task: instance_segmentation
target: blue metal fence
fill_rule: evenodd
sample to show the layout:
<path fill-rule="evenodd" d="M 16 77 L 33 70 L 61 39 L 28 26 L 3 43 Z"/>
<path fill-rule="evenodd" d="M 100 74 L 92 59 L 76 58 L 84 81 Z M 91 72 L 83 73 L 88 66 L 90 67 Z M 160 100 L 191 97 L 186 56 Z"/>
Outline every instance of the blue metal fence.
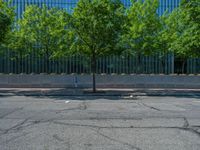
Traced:
<path fill-rule="evenodd" d="M 5 50 L 3 54 L 1 54 L 0 61 L 0 73 L 13 73 L 15 74 L 24 73 L 28 74 L 33 73 L 55 73 L 59 74 L 64 73 L 68 74 L 75 73 L 81 74 L 82 73 L 87 73 L 91 73 L 90 60 L 83 56 L 78 56 L 64 57 L 57 59 L 53 58 L 48 61 L 47 62 L 45 56 L 39 56 L 35 54 L 32 54 L 25 57 L 21 57 L 12 53 L 8 50 Z M 159 55 L 151 56 L 141 56 L 141 64 L 138 64 L 137 57 L 126 54 L 119 56 L 107 56 L 97 59 L 97 68 L 96 72 L 98 73 L 113 74 L 111 73 L 121 74 L 125 73 L 126 74 L 140 73 L 147 74 L 152 74 L 150 73 L 157 74 L 162 73 L 166 74 L 179 73 L 181 72 L 181 66 L 176 65 L 177 61 L 174 61 L 173 55 L 167 55 L 164 59 L 160 59 Z M 186 66 L 186 73 L 194 73 L 192 74 L 200 73 L 200 59 L 192 59 L 187 61 Z"/>

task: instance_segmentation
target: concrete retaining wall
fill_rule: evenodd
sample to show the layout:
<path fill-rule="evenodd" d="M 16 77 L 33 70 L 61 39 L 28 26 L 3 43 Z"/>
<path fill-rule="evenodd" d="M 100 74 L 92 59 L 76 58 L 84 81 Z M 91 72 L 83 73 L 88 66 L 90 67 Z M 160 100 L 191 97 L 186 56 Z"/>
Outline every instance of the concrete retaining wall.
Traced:
<path fill-rule="evenodd" d="M 107 87 L 105 88 L 113 87 L 117 87 L 128 88 L 132 87 L 139 88 L 200 88 L 200 75 L 179 75 L 181 76 L 175 75 L 97 75 L 96 78 L 97 83 L 97 87 Z M 53 88 L 54 87 L 71 87 L 69 88 L 76 87 L 91 87 L 92 85 L 92 76 L 88 75 L 46 75 L 42 74 L 36 75 L 24 75 L 26 74 L 18 75 L 6 75 L 2 74 L 1 76 L 0 74 L 0 87 L 8 88 L 14 88 L 18 87 L 22 88 L 35 87 L 45 87 L 43 88 L 49 87 Z"/>

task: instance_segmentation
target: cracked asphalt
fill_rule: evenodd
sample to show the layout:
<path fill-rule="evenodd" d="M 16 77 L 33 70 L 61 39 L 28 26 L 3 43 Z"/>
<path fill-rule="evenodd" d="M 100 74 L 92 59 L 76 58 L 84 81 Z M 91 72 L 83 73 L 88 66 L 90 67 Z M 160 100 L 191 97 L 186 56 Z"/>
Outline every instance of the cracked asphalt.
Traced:
<path fill-rule="evenodd" d="M 127 97 L 102 97 L 86 96 L 78 97 L 74 96 L 70 97 L 64 97 L 10 96 L 0 96 L 0 150 L 200 150 L 200 97 L 151 97 L 147 96 Z"/>

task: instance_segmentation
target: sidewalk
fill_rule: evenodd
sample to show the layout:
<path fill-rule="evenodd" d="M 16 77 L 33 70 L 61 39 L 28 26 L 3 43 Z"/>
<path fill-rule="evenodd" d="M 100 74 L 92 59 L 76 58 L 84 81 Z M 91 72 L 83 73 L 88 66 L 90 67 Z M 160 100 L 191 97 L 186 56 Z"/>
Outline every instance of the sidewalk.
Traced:
<path fill-rule="evenodd" d="M 166 89 L 144 88 L 117 88 L 97 88 L 98 92 L 97 93 L 93 93 L 92 94 L 91 89 L 85 88 L 73 88 L 69 89 L 63 88 L 0 88 L 0 96 L 131 96 L 180 96 L 192 96 L 192 97 L 196 96 L 200 96 L 200 89 L 175 89 L 170 88 Z"/>

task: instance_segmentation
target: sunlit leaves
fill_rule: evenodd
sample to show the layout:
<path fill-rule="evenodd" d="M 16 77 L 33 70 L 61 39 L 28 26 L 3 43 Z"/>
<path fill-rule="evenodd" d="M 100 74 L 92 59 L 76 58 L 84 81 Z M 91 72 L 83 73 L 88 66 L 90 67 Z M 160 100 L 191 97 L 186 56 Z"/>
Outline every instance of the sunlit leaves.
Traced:
<path fill-rule="evenodd" d="M 0 0 L 0 42 L 1 44 L 4 40 L 5 42 L 5 37 L 9 30 L 10 28 L 11 30 L 11 24 L 13 23 L 14 15 L 14 11 L 12 7 L 9 7 L 9 4 L 5 2 L 2 0 Z"/>
<path fill-rule="evenodd" d="M 12 43 L 11 47 L 17 49 L 24 49 L 25 53 L 29 53 L 32 51 L 36 51 L 35 53 L 40 55 L 41 54 L 45 54 L 49 58 L 54 56 L 60 54 L 60 52 L 65 51 L 69 48 L 70 42 L 69 43 L 70 32 L 68 28 L 69 28 L 69 22 L 70 18 L 68 13 L 63 10 L 60 10 L 56 8 L 50 8 L 52 9 L 47 8 L 44 4 L 41 8 L 35 5 L 30 5 L 32 6 L 27 6 L 25 11 L 23 14 L 22 18 L 19 20 L 12 37 L 14 39 Z"/>
<path fill-rule="evenodd" d="M 74 9 L 73 18 L 73 25 L 72 30 L 76 33 L 77 39 L 73 42 L 77 43 L 72 46 L 82 53 L 88 54 L 91 56 L 93 52 L 97 57 L 101 55 L 112 53 L 116 53 L 116 46 L 119 41 L 122 30 L 124 24 L 125 16 L 125 11 L 124 7 L 119 0 L 115 0 L 80 0 L 77 5 L 78 6 Z"/>
<path fill-rule="evenodd" d="M 125 40 L 128 46 L 131 50 L 133 55 L 134 54 L 140 54 L 147 55 L 151 55 L 156 48 L 154 43 L 157 41 L 155 39 L 161 26 L 160 22 L 159 17 L 156 11 L 157 11 L 159 4 L 157 0 L 146 0 L 144 2 L 141 0 L 137 1 L 132 1 L 132 6 L 129 8 L 128 13 L 128 20 L 129 18 L 127 25 L 127 32 L 124 36 L 124 42 Z"/>
<path fill-rule="evenodd" d="M 180 6 L 180 7 L 175 10 L 171 13 L 167 19 L 167 24 L 168 28 L 167 35 L 171 40 L 169 49 L 173 52 L 179 57 L 183 59 L 186 59 L 192 57 L 200 57 L 200 19 L 200 4 L 198 0 L 192 0 L 190 1 L 183 1 Z"/>

